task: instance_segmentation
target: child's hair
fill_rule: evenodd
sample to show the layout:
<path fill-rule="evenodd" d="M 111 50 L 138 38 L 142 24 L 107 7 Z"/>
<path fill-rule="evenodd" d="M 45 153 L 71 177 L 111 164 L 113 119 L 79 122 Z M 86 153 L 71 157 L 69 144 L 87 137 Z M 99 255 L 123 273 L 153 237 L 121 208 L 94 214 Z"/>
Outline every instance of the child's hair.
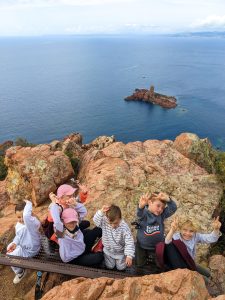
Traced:
<path fill-rule="evenodd" d="M 23 200 L 22 202 L 17 203 L 15 207 L 15 212 L 19 211 L 23 211 L 25 206 L 26 206 L 26 204 Z"/>
<path fill-rule="evenodd" d="M 198 230 L 198 225 L 194 222 L 192 220 L 188 219 L 189 220 L 185 220 L 179 224 L 180 231 L 181 230 L 183 229 L 181 228 L 187 227 L 191 229 L 195 232 L 199 231 Z"/>
<path fill-rule="evenodd" d="M 117 219 L 121 219 L 122 217 L 121 209 L 117 206 L 113 204 L 112 204 L 109 209 L 106 213 L 106 215 L 110 222 L 112 222 L 116 220 Z"/>

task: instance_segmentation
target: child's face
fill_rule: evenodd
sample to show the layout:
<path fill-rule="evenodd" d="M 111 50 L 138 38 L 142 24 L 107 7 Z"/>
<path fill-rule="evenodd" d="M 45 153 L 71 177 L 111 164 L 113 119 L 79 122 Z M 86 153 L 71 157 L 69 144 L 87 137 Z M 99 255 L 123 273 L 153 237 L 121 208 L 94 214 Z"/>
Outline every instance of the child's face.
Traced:
<path fill-rule="evenodd" d="M 157 199 L 153 201 L 150 199 L 148 202 L 148 210 L 152 213 L 157 216 L 160 215 L 161 215 L 165 208 L 165 205 L 162 201 L 158 200 Z"/>
<path fill-rule="evenodd" d="M 64 224 L 66 228 L 72 231 L 73 230 L 74 230 L 77 225 L 77 222 L 75 221 L 70 221 L 72 222 L 64 223 Z"/>
<path fill-rule="evenodd" d="M 183 227 L 182 227 L 180 232 L 181 236 L 184 240 L 191 240 L 193 237 L 195 233 L 195 231 L 190 227 L 185 226 Z"/>
<path fill-rule="evenodd" d="M 111 227 L 115 229 L 120 225 L 121 219 L 119 218 L 114 219 L 116 220 L 110 221 L 109 219 L 109 223 Z"/>
<path fill-rule="evenodd" d="M 59 204 L 63 206 L 66 206 L 68 201 L 72 198 L 73 198 L 73 195 L 64 195 L 60 198 L 59 199 Z"/>
<path fill-rule="evenodd" d="M 23 211 L 17 211 L 15 212 L 17 219 L 17 221 L 22 224 L 24 224 L 23 217 Z"/>

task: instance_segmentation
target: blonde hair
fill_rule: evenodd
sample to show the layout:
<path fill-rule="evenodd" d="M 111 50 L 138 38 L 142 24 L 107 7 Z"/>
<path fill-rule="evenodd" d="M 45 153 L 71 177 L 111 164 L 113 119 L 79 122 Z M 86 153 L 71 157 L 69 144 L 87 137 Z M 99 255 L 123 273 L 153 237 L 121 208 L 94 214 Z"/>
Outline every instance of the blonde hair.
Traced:
<path fill-rule="evenodd" d="M 183 220 L 183 222 L 180 222 L 179 227 L 180 230 L 182 230 L 182 228 L 187 227 L 191 229 L 195 232 L 197 232 L 199 228 L 198 228 L 199 226 L 193 221 L 189 219 L 187 220 Z"/>

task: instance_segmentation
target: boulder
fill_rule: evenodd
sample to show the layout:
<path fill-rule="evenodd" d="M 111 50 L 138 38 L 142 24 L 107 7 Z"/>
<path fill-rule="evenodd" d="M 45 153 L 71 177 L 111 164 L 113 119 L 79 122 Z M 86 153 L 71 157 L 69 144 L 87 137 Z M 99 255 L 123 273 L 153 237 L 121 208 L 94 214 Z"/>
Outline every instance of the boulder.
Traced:
<path fill-rule="evenodd" d="M 185 299 L 206 300 L 210 298 L 202 276 L 195 272 L 185 269 L 179 269 L 177 270 L 156 275 L 148 275 L 148 276 L 119 279 L 100 278 L 92 279 L 78 278 L 65 282 L 61 285 L 54 288 L 44 295 L 42 299 L 47 300 L 69 299 L 90 300 L 116 299 L 119 300 L 143 300 L 147 299 L 162 300 L 166 300 L 170 299 L 177 300 Z"/>
<path fill-rule="evenodd" d="M 6 151 L 5 162 L 8 168 L 8 174 L 6 180 L 6 190 L 12 203 L 16 203 L 24 199 L 31 199 L 35 206 L 37 206 L 48 198 L 49 193 L 56 190 L 57 186 L 63 183 L 71 177 L 73 176 L 74 172 L 70 162 L 69 158 L 60 151 L 52 151 L 49 145 L 39 145 L 35 147 L 12 147 Z"/>
<path fill-rule="evenodd" d="M 181 153 L 188 158 L 192 160 L 197 164 L 202 167 L 210 173 L 214 173 L 215 169 L 214 167 L 215 157 L 215 151 L 212 147 L 211 143 L 210 142 L 207 138 L 201 139 L 195 134 L 191 133 L 183 133 L 176 137 L 176 138 L 174 142 L 173 147 Z"/>
<path fill-rule="evenodd" d="M 210 288 L 212 294 L 216 295 L 225 294 L 225 257 L 221 255 L 213 255 L 209 260 L 209 267 L 211 271 L 211 275 Z"/>
<path fill-rule="evenodd" d="M 89 218 L 92 218 L 97 209 L 101 208 L 105 204 L 113 202 L 121 207 L 124 219 L 129 223 L 135 220 L 136 210 L 140 195 L 146 192 L 162 191 L 167 193 L 178 202 L 178 214 L 194 220 L 198 222 L 200 231 L 208 233 L 211 229 L 211 223 L 214 210 L 218 205 L 223 193 L 223 189 L 219 181 L 215 175 L 209 173 L 193 161 L 182 154 L 173 146 L 173 142 L 168 140 L 161 141 L 155 140 L 148 140 L 144 142 L 134 142 L 126 144 L 120 142 L 116 142 L 101 150 L 91 149 L 84 154 L 79 175 L 79 179 L 88 186 L 90 191 L 86 205 L 88 209 Z M 204 258 L 207 252 L 208 246 L 202 246 L 198 252 L 201 259 Z M 172 218 L 169 218 L 166 223 L 171 222 Z"/>

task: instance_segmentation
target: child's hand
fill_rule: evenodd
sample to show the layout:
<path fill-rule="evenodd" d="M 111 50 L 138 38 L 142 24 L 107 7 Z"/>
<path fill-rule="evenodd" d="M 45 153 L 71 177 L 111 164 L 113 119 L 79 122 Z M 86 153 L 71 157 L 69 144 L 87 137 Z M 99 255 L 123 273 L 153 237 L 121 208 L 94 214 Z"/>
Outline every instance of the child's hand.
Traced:
<path fill-rule="evenodd" d="M 49 194 L 49 197 L 52 202 L 53 203 L 57 203 L 58 201 L 58 199 L 56 195 L 52 192 Z"/>
<path fill-rule="evenodd" d="M 217 231 L 219 231 L 221 227 L 221 222 L 219 220 L 219 215 L 216 219 L 215 217 L 212 224 L 214 230 Z"/>
<path fill-rule="evenodd" d="M 171 223 L 171 229 L 174 234 L 176 231 L 177 231 L 179 223 L 179 219 L 178 216 L 175 216 L 172 222 Z"/>
<path fill-rule="evenodd" d="M 17 245 L 14 243 L 13 242 L 7 250 L 7 253 L 9 253 L 13 252 L 16 248 Z"/>
<path fill-rule="evenodd" d="M 139 208 L 143 209 L 148 203 L 148 202 L 150 198 L 149 193 L 147 193 L 145 194 L 140 197 L 139 204 Z"/>
<path fill-rule="evenodd" d="M 83 185 L 78 182 L 77 184 L 82 193 L 86 194 L 87 192 L 88 194 L 88 188 L 84 185 Z"/>
<path fill-rule="evenodd" d="M 168 194 L 161 192 L 160 192 L 157 197 L 159 200 L 169 202 L 170 200 L 170 198 Z"/>
<path fill-rule="evenodd" d="M 71 206 L 69 205 L 76 206 L 77 204 L 77 202 L 75 198 L 73 197 L 72 197 L 67 200 L 66 201 L 66 205 Z"/>
<path fill-rule="evenodd" d="M 125 260 L 127 266 L 130 267 L 132 266 L 132 261 L 133 259 L 131 257 L 127 256 Z"/>
<path fill-rule="evenodd" d="M 101 209 L 102 212 L 105 213 L 110 209 L 110 205 L 104 205 Z"/>

